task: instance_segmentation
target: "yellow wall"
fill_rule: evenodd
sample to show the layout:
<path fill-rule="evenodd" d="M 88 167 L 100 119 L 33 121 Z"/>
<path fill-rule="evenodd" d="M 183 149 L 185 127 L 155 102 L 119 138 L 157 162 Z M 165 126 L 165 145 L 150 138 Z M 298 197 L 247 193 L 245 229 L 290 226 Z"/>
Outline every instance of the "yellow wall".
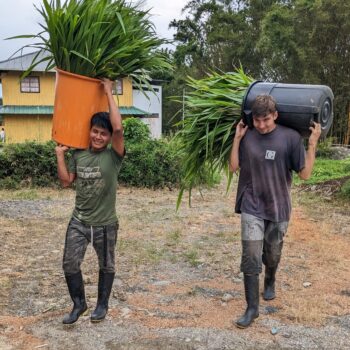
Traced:
<path fill-rule="evenodd" d="M 20 105 L 24 106 L 33 105 L 37 105 L 54 106 L 55 77 L 55 73 L 32 73 L 31 76 L 39 76 L 40 80 L 40 93 L 24 93 L 20 91 L 20 81 L 19 79 L 21 72 L 10 72 L 4 74 L 2 78 L 3 96 L 3 105 Z M 132 93 L 132 84 L 130 79 L 124 77 L 123 82 L 123 95 L 115 96 L 115 99 L 119 106 L 133 106 Z"/>
<path fill-rule="evenodd" d="M 20 91 L 20 82 L 19 78 L 21 73 L 19 72 L 10 72 L 3 75 L 2 79 L 3 97 L 3 105 L 22 105 L 26 106 L 31 105 L 45 105 L 49 106 L 54 104 L 55 75 L 55 73 L 32 73 L 31 76 L 39 76 L 40 82 L 40 93 L 24 93 Z"/>
<path fill-rule="evenodd" d="M 36 141 L 43 142 L 51 140 L 52 116 L 50 115 L 6 115 L 4 117 L 4 121 L 6 133 L 6 143 L 19 143 L 27 141 Z"/>
<path fill-rule="evenodd" d="M 3 105 L 32 106 L 39 105 L 50 106 L 54 106 L 55 77 L 55 73 L 32 73 L 32 76 L 40 76 L 40 93 L 22 93 L 20 90 L 20 83 L 19 79 L 21 72 L 10 72 L 4 74 L 2 77 L 3 101 Z M 6 143 L 20 143 L 28 140 L 44 142 L 51 139 L 52 119 L 52 115 L 7 115 L 3 117 L 6 133 Z M 114 96 L 118 106 L 133 106 L 132 93 L 132 83 L 130 79 L 124 77 L 123 82 L 123 95 Z"/>
<path fill-rule="evenodd" d="M 124 78 L 123 81 L 123 95 L 114 96 L 116 102 L 119 106 L 130 107 L 133 105 L 132 90 L 132 84 L 131 79 L 127 78 Z"/>

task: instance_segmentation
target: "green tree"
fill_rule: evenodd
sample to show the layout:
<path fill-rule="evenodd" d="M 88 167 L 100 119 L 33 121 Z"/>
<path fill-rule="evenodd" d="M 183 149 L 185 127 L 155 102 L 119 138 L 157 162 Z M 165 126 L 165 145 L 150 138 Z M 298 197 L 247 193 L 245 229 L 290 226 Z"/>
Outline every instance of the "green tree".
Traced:
<path fill-rule="evenodd" d="M 176 74 L 164 90 L 164 96 L 180 96 L 179 101 L 185 93 L 185 81 L 187 76 L 201 79 L 212 70 L 225 72 L 232 71 L 241 65 L 247 73 L 259 79 L 263 78 L 261 73 L 262 69 L 260 54 L 257 50 L 256 45 L 260 31 L 260 23 L 264 15 L 277 0 L 256 1 L 228 0 L 190 0 L 183 10 L 186 14 L 185 19 L 172 21 L 169 25 L 177 30 L 173 40 L 177 43 L 176 49 L 173 54 L 173 63 L 176 67 Z M 177 122 L 182 115 L 181 111 L 176 118 L 172 117 L 182 108 L 181 104 L 170 101 L 167 105 L 165 113 L 167 119 Z M 171 123 L 167 123 L 167 128 L 171 127 Z M 169 119 L 170 114 L 173 119 Z"/>
<path fill-rule="evenodd" d="M 334 106 L 335 117 L 332 131 L 332 135 L 338 138 L 341 143 L 347 127 L 347 113 L 349 104 L 350 48 L 350 4 L 346 2 L 340 2 L 336 0 L 295 0 L 295 1 L 275 3 L 261 21 L 261 33 L 257 46 L 262 58 L 262 71 L 264 76 L 272 80 L 281 82 L 313 84 L 323 84 L 331 87 L 335 95 Z"/>
<path fill-rule="evenodd" d="M 185 75 L 189 75 L 195 78 L 203 78 L 211 69 L 220 70 L 224 72 L 232 71 L 234 67 L 242 64 L 245 71 L 256 79 L 289 83 L 329 85 L 335 94 L 334 107 L 334 121 L 331 131 L 331 136 L 335 136 L 338 142 L 342 142 L 347 129 L 350 89 L 349 79 L 350 75 L 350 5 L 349 1 L 326 0 L 190 0 L 184 8 L 185 19 L 172 21 L 169 25 L 177 30 L 174 39 L 177 44 L 173 57 L 177 72 L 176 79 L 172 79 L 173 92 L 181 92 Z"/>
<path fill-rule="evenodd" d="M 342 142 L 347 129 L 348 112 L 350 100 L 350 20 L 350 5 L 349 1 L 325 0 L 314 1 L 313 9 L 310 15 L 310 21 L 313 25 L 310 34 L 310 46 L 314 48 L 313 56 L 308 61 L 308 70 L 315 72 L 314 75 L 319 77 L 320 81 L 324 82 L 331 87 L 335 95 L 335 120 L 333 126 L 333 136 L 337 136 L 338 142 Z"/>
<path fill-rule="evenodd" d="M 260 36 L 261 22 L 274 4 L 286 3 L 286 1 L 270 0 L 261 1 L 255 0 L 192 0 L 182 9 L 186 14 L 185 20 L 173 20 L 169 26 L 176 29 L 175 40 L 178 44 L 174 56 L 176 65 L 186 65 L 191 68 L 192 75 L 198 78 L 202 77 L 211 69 L 219 69 L 225 71 L 231 71 L 236 67 L 242 65 L 245 71 L 259 78 L 262 72 L 261 54 L 256 46 Z"/>
<path fill-rule="evenodd" d="M 176 28 L 175 40 L 178 44 L 174 56 L 177 65 L 185 65 L 191 68 L 191 72 L 197 77 L 202 77 L 211 69 L 218 68 L 224 70 L 230 70 L 239 65 L 241 50 L 242 52 L 242 39 L 241 35 L 244 30 L 244 21 L 238 9 L 240 9 L 238 1 L 210 0 L 191 0 L 183 9 L 187 14 L 184 20 L 175 20 L 170 23 L 170 27 Z M 240 51 L 236 49 L 240 47 Z"/>

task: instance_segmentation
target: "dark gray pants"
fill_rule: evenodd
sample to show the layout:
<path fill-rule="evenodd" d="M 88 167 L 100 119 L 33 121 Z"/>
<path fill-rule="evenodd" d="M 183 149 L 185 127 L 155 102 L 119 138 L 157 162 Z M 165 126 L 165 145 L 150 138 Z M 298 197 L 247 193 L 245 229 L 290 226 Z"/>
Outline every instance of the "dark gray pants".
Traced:
<path fill-rule="evenodd" d="M 92 226 L 84 224 L 74 218 L 72 218 L 68 226 L 66 235 L 63 262 L 63 268 L 65 275 L 72 275 L 80 272 L 80 267 L 84 257 L 88 244 L 92 242 L 94 248 L 98 258 L 99 265 L 99 269 L 106 273 L 115 273 L 115 248 L 117 239 L 118 223 L 104 226 Z"/>
<path fill-rule="evenodd" d="M 262 272 L 262 263 L 269 267 L 277 267 L 280 261 L 283 244 L 283 239 L 288 227 L 288 222 L 273 222 L 258 218 L 250 214 L 242 213 L 241 218 L 242 246 L 242 250 L 241 271 L 246 274 L 258 274 Z"/>

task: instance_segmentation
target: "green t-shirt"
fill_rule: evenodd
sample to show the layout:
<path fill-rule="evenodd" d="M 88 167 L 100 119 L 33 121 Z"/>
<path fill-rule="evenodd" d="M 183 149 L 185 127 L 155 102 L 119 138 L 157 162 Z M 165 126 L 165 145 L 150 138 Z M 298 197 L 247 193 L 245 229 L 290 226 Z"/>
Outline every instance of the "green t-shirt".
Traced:
<path fill-rule="evenodd" d="M 117 179 L 121 166 L 123 158 L 118 155 L 112 148 L 108 148 L 100 152 L 94 152 L 89 149 L 85 150 L 75 150 L 69 162 L 68 167 L 69 173 L 76 173 L 76 198 L 75 207 L 73 213 L 74 217 L 85 224 L 95 226 L 99 226 L 111 224 L 117 222 L 116 209 L 116 197 Z"/>

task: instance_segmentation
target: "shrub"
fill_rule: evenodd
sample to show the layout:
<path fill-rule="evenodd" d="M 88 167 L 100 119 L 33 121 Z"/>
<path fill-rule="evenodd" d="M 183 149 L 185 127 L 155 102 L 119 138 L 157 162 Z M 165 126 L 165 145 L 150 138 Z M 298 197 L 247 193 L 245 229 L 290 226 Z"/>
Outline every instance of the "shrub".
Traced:
<path fill-rule="evenodd" d="M 20 180 L 15 178 L 16 177 L 7 177 L 0 179 L 0 188 L 3 189 L 12 190 L 19 189 L 20 187 Z"/>
<path fill-rule="evenodd" d="M 129 143 L 138 143 L 142 142 L 146 140 L 150 140 L 150 132 L 149 127 L 138 118 L 131 117 L 124 120 L 123 119 L 124 137 L 126 142 Z"/>
<path fill-rule="evenodd" d="M 29 142 L 19 144 L 7 145 L 4 150 L 0 155 L 0 179 L 2 179 L 0 186 L 4 188 L 14 187 L 14 183 L 22 184 L 22 186 L 46 186 L 55 183 L 57 179 L 56 161 L 54 151 L 55 146 L 54 142 L 43 143 Z"/>
<path fill-rule="evenodd" d="M 317 148 L 317 153 L 315 154 L 319 157 L 326 158 L 330 158 L 332 155 L 332 144 L 334 141 L 335 140 L 331 137 L 324 139 L 319 141 Z"/>
<path fill-rule="evenodd" d="M 177 151 L 178 147 L 178 143 L 172 141 L 162 140 L 154 140 L 150 138 L 148 127 L 139 120 L 134 118 L 131 118 L 125 121 L 126 143 L 127 152 L 119 177 L 120 183 L 130 186 L 153 188 L 162 188 L 166 187 L 171 188 L 179 186 L 184 171 L 182 159 Z M 56 159 L 54 148 L 56 144 L 51 141 L 47 143 L 28 142 L 20 144 L 6 145 L 3 152 L 0 153 L 0 188 L 11 189 L 16 189 L 22 187 L 37 187 L 54 186 L 58 185 Z M 217 182 L 218 178 L 213 182 L 213 176 L 204 168 L 195 185 L 201 184 L 212 185 Z M 67 158 L 71 155 L 68 151 Z"/>
<path fill-rule="evenodd" d="M 167 187 L 171 188 L 179 184 L 181 172 L 181 165 L 180 160 L 169 144 L 163 141 L 153 140 L 145 140 L 140 143 L 128 143 L 127 154 L 119 175 L 119 181 L 124 184 L 140 187 L 157 188 Z"/>
<path fill-rule="evenodd" d="M 127 185 L 141 187 L 158 188 L 167 187 L 171 188 L 178 185 L 180 176 L 181 167 L 181 163 L 170 143 L 163 141 L 153 140 L 149 138 L 149 134 L 148 127 L 140 121 L 133 120 L 127 124 L 126 129 L 129 134 L 127 141 L 128 145 L 126 158 L 123 164 L 119 178 L 120 182 Z M 23 187 L 40 187 L 58 185 L 56 159 L 54 149 L 56 143 L 51 142 L 45 143 L 28 142 L 20 144 L 7 145 L 0 154 L 0 188 L 11 189 Z M 140 140 L 141 138 L 142 142 L 131 142 L 131 140 Z"/>
<path fill-rule="evenodd" d="M 0 155 L 0 179 L 2 179 L 8 176 L 10 176 L 9 175 L 11 171 L 11 166 L 8 158 L 4 152 L 1 152 Z M 6 147 L 3 148 L 6 149 Z"/>

